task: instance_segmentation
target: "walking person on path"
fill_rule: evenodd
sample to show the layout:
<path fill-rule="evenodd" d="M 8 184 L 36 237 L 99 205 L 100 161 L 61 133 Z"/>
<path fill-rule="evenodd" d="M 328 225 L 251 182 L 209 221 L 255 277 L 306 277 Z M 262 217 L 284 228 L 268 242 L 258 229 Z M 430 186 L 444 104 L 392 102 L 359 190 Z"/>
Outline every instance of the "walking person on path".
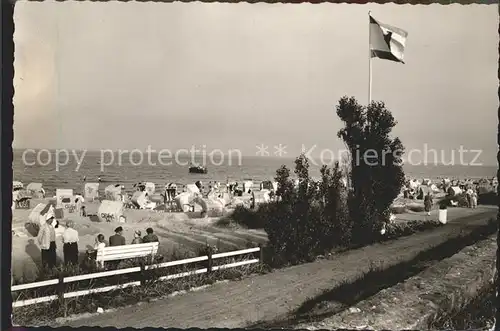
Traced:
<path fill-rule="evenodd" d="M 63 247 L 64 261 L 65 265 L 73 264 L 74 265 L 78 265 L 78 247 L 79 237 L 78 233 L 74 228 L 74 221 L 67 221 L 65 230 L 62 235 Z"/>
<path fill-rule="evenodd" d="M 54 220 L 54 213 L 50 209 L 46 216 L 46 222 L 42 226 L 37 237 L 38 242 L 40 246 L 41 252 L 42 264 L 43 268 L 52 269 L 56 264 L 56 255 L 55 230 L 52 224 Z"/>
<path fill-rule="evenodd" d="M 478 199 L 478 195 L 476 191 L 474 189 L 471 195 L 471 207 L 474 209 L 478 208 L 477 207 Z"/>
<path fill-rule="evenodd" d="M 472 194 L 473 192 L 471 188 L 468 188 L 466 191 L 467 203 L 469 208 L 472 208 Z"/>
<path fill-rule="evenodd" d="M 424 200 L 424 208 L 428 216 L 430 216 L 430 210 L 431 212 L 433 202 L 432 197 L 429 191 L 425 197 Z"/>

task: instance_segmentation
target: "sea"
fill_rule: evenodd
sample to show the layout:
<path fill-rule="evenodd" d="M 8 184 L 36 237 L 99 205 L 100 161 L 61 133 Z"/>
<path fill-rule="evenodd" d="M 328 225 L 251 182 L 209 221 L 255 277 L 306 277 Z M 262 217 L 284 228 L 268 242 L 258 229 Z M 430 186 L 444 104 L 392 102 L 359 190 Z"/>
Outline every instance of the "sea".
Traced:
<path fill-rule="evenodd" d="M 69 188 L 74 189 L 75 193 L 83 193 L 84 176 L 87 182 L 96 182 L 101 179 L 100 191 L 110 184 L 121 184 L 125 186 L 125 191 L 134 192 L 133 184 L 140 182 L 154 182 L 159 188 L 170 182 L 180 185 L 191 184 L 200 179 L 205 185 L 212 180 L 218 182 L 252 180 L 255 184 L 265 180 L 273 180 L 277 169 L 283 165 L 288 167 L 293 178 L 294 162 L 296 158 L 286 157 L 264 156 L 249 156 L 229 155 L 210 158 L 199 155 L 194 157 L 183 155 L 169 157 L 164 155 L 159 158 L 157 154 L 143 155 L 142 163 L 139 155 L 118 157 L 118 153 L 101 155 L 98 151 L 69 151 L 68 155 L 54 151 L 33 151 L 23 154 L 26 150 L 14 150 L 13 157 L 13 180 L 22 182 L 25 186 L 32 182 L 42 183 L 44 188 L 48 195 L 54 195 L 57 188 Z M 409 177 L 422 179 L 453 178 L 492 178 L 496 176 L 497 166 L 429 165 L 410 165 L 404 164 L 404 171 Z M 333 161 L 310 159 L 310 175 L 314 178 L 320 177 L 320 169 L 323 163 L 331 165 Z M 206 165 L 208 174 L 190 174 L 188 170 L 190 161 L 197 165 Z"/>

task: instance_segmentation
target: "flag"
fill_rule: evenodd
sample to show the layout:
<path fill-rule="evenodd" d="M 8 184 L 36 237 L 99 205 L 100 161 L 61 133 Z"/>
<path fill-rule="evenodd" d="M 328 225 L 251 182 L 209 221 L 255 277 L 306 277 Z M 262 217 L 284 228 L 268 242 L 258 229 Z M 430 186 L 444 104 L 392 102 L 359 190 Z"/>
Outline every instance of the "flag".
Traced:
<path fill-rule="evenodd" d="M 387 60 L 403 63 L 404 51 L 408 33 L 402 29 L 381 23 L 377 21 L 370 15 L 370 20 L 369 39 L 371 55 L 372 59 L 374 57 Z"/>

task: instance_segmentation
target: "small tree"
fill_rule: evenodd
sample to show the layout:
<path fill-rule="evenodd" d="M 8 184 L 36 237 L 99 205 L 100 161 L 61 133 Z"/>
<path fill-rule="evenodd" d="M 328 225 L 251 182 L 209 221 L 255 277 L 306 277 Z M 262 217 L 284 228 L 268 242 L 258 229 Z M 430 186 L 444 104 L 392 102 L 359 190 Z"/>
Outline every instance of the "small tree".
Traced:
<path fill-rule="evenodd" d="M 292 182 L 290 178 L 290 170 L 284 165 L 277 170 L 275 179 L 278 184 L 277 195 L 278 199 L 277 203 L 267 204 L 266 213 L 262 216 L 267 218 L 264 222 L 264 229 L 268 235 L 269 245 L 273 250 L 277 256 L 286 258 L 290 253 L 293 248 L 293 242 L 294 238 L 290 238 L 290 235 L 294 233 L 294 226 L 295 220 L 293 216 L 293 203 L 295 199 L 295 194 Z"/>
<path fill-rule="evenodd" d="M 321 169 L 321 179 L 319 196 L 322 204 L 322 225 L 320 228 L 322 235 L 319 235 L 323 240 L 322 246 L 328 249 L 338 246 L 345 246 L 350 243 L 351 227 L 347 211 L 347 190 L 342 181 L 343 174 L 339 162 L 335 162 L 334 166 L 330 169 L 324 165 Z"/>
<path fill-rule="evenodd" d="M 293 202 L 294 194 L 294 187 L 292 182 L 290 178 L 290 170 L 283 164 L 276 172 L 275 182 L 276 181 L 278 185 L 276 194 L 279 199 L 284 202 L 289 203 Z"/>
<path fill-rule="evenodd" d="M 375 233 L 379 231 L 383 224 L 389 218 L 389 207 L 399 193 L 404 181 L 404 175 L 401 156 L 404 152 L 404 148 L 399 138 L 391 138 L 390 134 L 396 123 L 391 113 L 382 102 L 373 102 L 367 107 L 363 107 L 353 98 L 342 97 L 337 108 L 337 114 L 346 126 L 338 132 L 338 136 L 343 139 L 349 149 L 351 165 L 350 174 L 350 182 L 352 189 L 349 194 L 349 211 L 353 226 L 353 239 L 359 243 L 373 241 Z"/>

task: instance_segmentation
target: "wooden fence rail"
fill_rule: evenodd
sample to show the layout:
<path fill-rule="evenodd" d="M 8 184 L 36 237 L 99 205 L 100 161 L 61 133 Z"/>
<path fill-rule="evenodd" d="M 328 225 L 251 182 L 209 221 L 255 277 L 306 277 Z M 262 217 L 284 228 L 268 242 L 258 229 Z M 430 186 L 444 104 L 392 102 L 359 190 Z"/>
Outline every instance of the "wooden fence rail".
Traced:
<path fill-rule="evenodd" d="M 54 279 L 31 283 L 17 285 L 11 286 L 11 292 L 44 287 L 52 285 L 60 285 L 61 289 L 66 284 L 78 281 L 86 280 L 139 272 L 145 270 L 157 269 L 189 264 L 204 261 L 208 261 L 208 267 L 191 271 L 163 276 L 157 279 L 162 281 L 181 278 L 197 274 L 209 273 L 213 271 L 237 267 L 262 262 L 262 247 L 256 247 L 247 249 L 214 254 L 192 258 L 149 265 L 142 267 L 136 267 L 106 271 L 75 276 L 61 277 L 58 279 Z M 107 286 L 65 293 L 61 293 L 42 297 L 16 301 L 11 304 L 13 308 L 48 302 L 98 293 L 108 292 L 113 290 L 142 285 L 140 281 L 134 281 L 123 284 Z M 260 257 L 257 259 L 253 259 L 221 265 L 213 266 L 213 260 L 222 258 L 248 254 L 260 252 Z"/>

